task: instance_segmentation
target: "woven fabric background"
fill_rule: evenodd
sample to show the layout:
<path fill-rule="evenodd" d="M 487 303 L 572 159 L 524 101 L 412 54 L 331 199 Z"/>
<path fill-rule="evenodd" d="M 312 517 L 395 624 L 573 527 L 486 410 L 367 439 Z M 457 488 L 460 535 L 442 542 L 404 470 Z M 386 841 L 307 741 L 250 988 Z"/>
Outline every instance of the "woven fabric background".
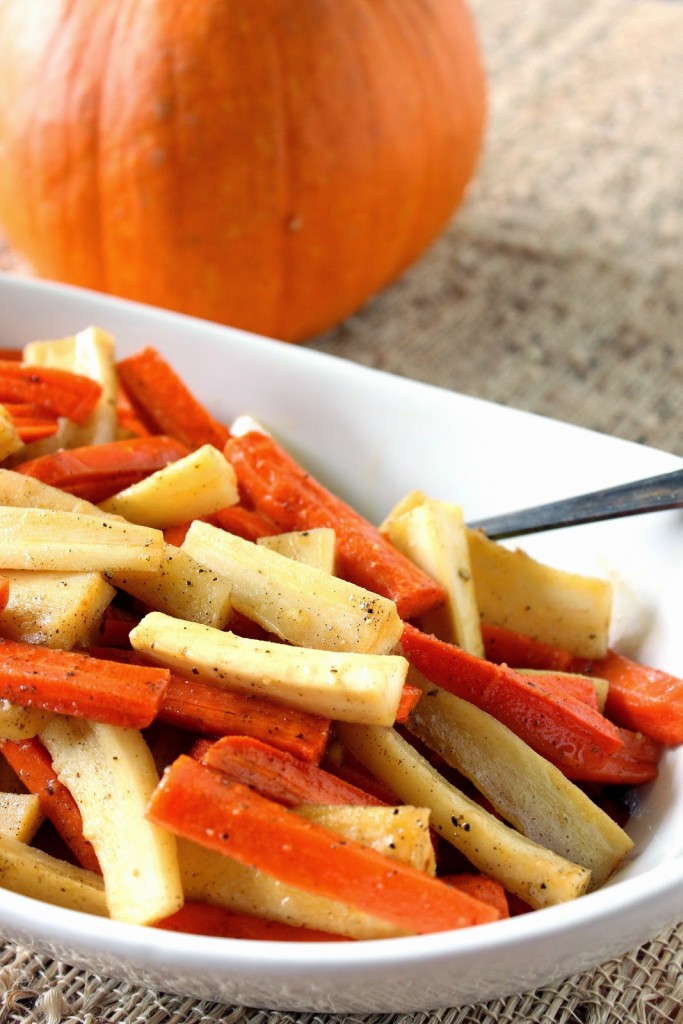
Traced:
<path fill-rule="evenodd" d="M 489 69 L 491 108 L 486 150 L 475 185 L 451 227 L 413 269 L 344 324 L 309 344 L 346 358 L 683 454 L 679 409 L 683 370 L 683 4 L 661 0 L 544 0 L 472 0 Z M 221 1021 L 236 1024 L 468 1024 L 535 1022 L 562 1024 L 683 1024 L 683 925 L 657 937 L 641 949 L 558 986 L 492 1003 L 429 1014 L 332 1017 L 327 1015 L 275 1013 L 223 1006 L 154 992 L 91 975 L 7 944 L 0 954 L 0 1024 L 105 1024 L 196 1024 Z M 16 256 L 0 245 L 0 268 L 28 273 Z"/>

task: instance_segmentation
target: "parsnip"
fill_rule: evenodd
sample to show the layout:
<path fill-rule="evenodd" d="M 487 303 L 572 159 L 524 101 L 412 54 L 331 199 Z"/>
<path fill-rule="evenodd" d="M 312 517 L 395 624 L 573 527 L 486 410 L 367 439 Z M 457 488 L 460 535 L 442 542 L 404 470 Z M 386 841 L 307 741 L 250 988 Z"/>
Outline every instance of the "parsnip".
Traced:
<path fill-rule="evenodd" d="M 102 393 L 96 409 L 86 424 L 80 426 L 62 419 L 56 445 L 54 439 L 47 439 L 51 444 L 42 446 L 45 451 L 55 451 L 59 447 L 74 447 L 82 445 L 106 443 L 115 439 L 117 423 L 116 409 L 118 390 L 118 385 L 115 367 L 115 341 L 111 334 L 97 327 L 91 326 L 72 336 L 53 340 L 31 342 L 24 347 L 23 361 L 30 365 L 50 367 L 68 371 L 89 377 L 101 385 Z"/>
<path fill-rule="evenodd" d="M 163 558 L 163 535 L 161 531 L 107 517 L 44 509 L 3 507 L 0 511 L 0 568 L 74 572 L 109 569 L 158 570 Z"/>
<path fill-rule="evenodd" d="M 23 447 L 23 443 L 15 426 L 11 417 L 3 405 L 0 405 L 0 461 L 3 461 L 16 452 L 20 451 Z"/>
<path fill-rule="evenodd" d="M 35 794 L 29 793 L 0 792 L 0 835 L 10 836 L 23 843 L 30 843 L 44 819 L 39 797 Z"/>
<path fill-rule="evenodd" d="M 133 647 L 161 664 L 198 677 L 217 686 L 263 696 L 287 706 L 296 707 L 338 720 L 390 724 L 395 721 L 408 666 L 404 658 L 394 655 L 368 655 L 355 652 L 338 652 L 299 648 L 275 642 L 248 639 L 196 623 L 181 621 L 158 612 L 151 612 L 130 632 L 130 641 Z"/>
<path fill-rule="evenodd" d="M 411 714 L 408 726 L 419 738 L 471 781 L 503 817 L 524 835 L 561 856 L 591 870 L 591 889 L 600 886 L 613 872 L 633 846 L 631 838 L 578 787 L 495 718 L 471 704 L 431 684 L 417 673 L 411 673 L 410 681 L 421 687 L 425 695 Z"/>
<path fill-rule="evenodd" d="M 102 879 L 95 873 L 73 865 L 31 847 L 12 837 L 0 835 L 0 886 L 29 897 L 41 900 L 46 903 L 105 917 L 108 913 Z"/>
<path fill-rule="evenodd" d="M 403 629 L 394 602 L 312 567 L 303 564 L 205 523 L 194 521 L 181 547 L 199 563 L 225 575 L 232 583 L 232 603 L 236 609 L 276 635 L 294 645 L 325 650 L 386 654 L 395 648 Z"/>
<path fill-rule="evenodd" d="M 522 550 L 511 550 L 488 538 L 480 531 L 468 530 L 467 534 L 477 601 L 483 622 L 502 626 L 566 650 L 578 657 L 601 658 L 607 651 L 612 599 L 612 588 L 608 581 L 555 569 L 533 559 Z"/>
<path fill-rule="evenodd" d="M 69 789 L 82 814 L 84 834 L 96 851 L 105 882 L 107 905 L 112 918 L 138 924 L 149 924 L 176 911 L 183 901 L 175 837 L 147 821 L 145 812 L 148 801 L 158 782 L 158 774 L 149 749 L 139 731 L 56 716 L 39 735 L 51 755 L 58 778 Z"/>
<path fill-rule="evenodd" d="M 110 442 L 116 438 L 117 422 L 116 409 L 118 390 L 118 384 L 114 361 L 115 347 L 114 339 L 108 332 L 92 325 L 74 335 L 58 339 L 33 341 L 24 347 L 23 361 L 29 365 L 50 367 L 68 371 L 89 377 L 101 384 L 102 394 L 94 412 L 86 424 L 80 426 L 64 418 L 60 419 L 57 433 L 41 441 L 28 445 L 21 454 L 22 459 L 31 459 L 62 448 Z"/>
<path fill-rule="evenodd" d="M 43 709 L 32 707 L 21 707 L 3 698 L 0 702 L 0 739 L 19 740 L 28 739 L 37 735 L 48 723 L 52 717 L 52 713 Z"/>
<path fill-rule="evenodd" d="M 379 852 L 397 859 L 431 875 L 436 873 L 435 853 L 429 830 L 430 810 L 406 805 L 392 806 L 303 805 L 295 808 L 296 812 L 307 819 L 339 833 L 352 840 L 371 847 Z"/>
<path fill-rule="evenodd" d="M 215 447 L 207 444 L 186 456 L 171 463 L 101 503 L 102 510 L 124 517 L 131 522 L 161 529 L 209 515 L 219 509 L 236 503 L 238 499 L 236 476 L 233 467 Z"/>
<path fill-rule="evenodd" d="M 115 595 L 115 591 L 99 572 L 53 572 L 4 569 L 3 573 L 10 581 L 10 595 L 8 603 L 0 613 L 0 635 L 10 639 L 70 650 L 76 646 L 86 644 L 105 610 Z"/>
<path fill-rule="evenodd" d="M 178 618 L 201 623 L 223 630 L 231 618 L 231 584 L 224 576 L 200 565 L 180 548 L 166 544 L 163 550 L 163 559 L 159 570 L 154 572 L 116 571 L 106 572 L 105 577 L 111 584 L 144 602 L 150 608 Z"/>
<path fill-rule="evenodd" d="M 335 572 L 335 530 L 325 527 L 320 527 L 302 531 L 294 531 L 258 538 L 256 543 L 278 553 L 331 574 Z"/>
<path fill-rule="evenodd" d="M 72 512 L 102 517 L 102 513 L 98 506 L 45 483 L 37 479 L 6 468 L 0 468 L 0 506 L 9 506 L 17 508 L 39 508 L 48 510 Z"/>
<path fill-rule="evenodd" d="M 467 536 L 462 509 L 455 504 L 428 498 L 418 491 L 414 491 L 394 508 L 380 529 L 396 547 L 443 587 L 447 598 L 445 605 L 421 617 L 419 621 L 420 627 L 446 641 L 455 643 L 477 657 L 484 657 L 484 647 L 481 632 L 479 610 L 476 599 Z"/>
<path fill-rule="evenodd" d="M 471 800 L 445 779 L 393 729 L 340 723 L 336 728 L 346 749 L 395 792 L 406 803 L 430 808 L 431 824 L 441 836 L 462 852 L 478 870 L 497 879 L 510 891 L 536 909 L 572 899 L 586 892 L 590 882 L 590 870 L 563 858 L 521 835 Z"/>

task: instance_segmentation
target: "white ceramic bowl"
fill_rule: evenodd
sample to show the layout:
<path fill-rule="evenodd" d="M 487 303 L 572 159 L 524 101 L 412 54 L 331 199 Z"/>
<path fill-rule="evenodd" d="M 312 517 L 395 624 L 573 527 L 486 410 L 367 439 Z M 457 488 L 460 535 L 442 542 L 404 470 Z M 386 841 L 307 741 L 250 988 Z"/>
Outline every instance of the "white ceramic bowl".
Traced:
<path fill-rule="evenodd" d="M 410 488 L 460 503 L 471 519 L 677 468 L 681 461 L 668 454 L 371 370 L 309 350 L 261 339 L 222 327 L 76 290 L 0 276 L 0 345 L 17 347 L 36 337 L 59 337 L 95 323 L 115 333 L 122 354 L 151 343 L 160 349 L 217 416 L 227 421 L 243 411 L 256 416 L 323 480 L 376 522 Z M 657 782 L 639 795 L 629 826 L 636 850 L 609 885 L 570 904 L 465 931 L 367 943 L 293 944 L 192 937 L 129 926 L 52 907 L 0 890 L 0 929 L 7 937 L 94 972 L 177 993 L 263 1008 L 341 1012 L 408 1011 L 466 1004 L 548 984 L 628 951 L 683 917 L 683 750 L 666 753 Z M 613 640 L 624 652 L 683 676 L 683 643 L 680 632 L 683 513 L 668 512 L 566 530 L 524 540 L 524 549 L 563 568 L 609 575 L 617 589 Z"/>

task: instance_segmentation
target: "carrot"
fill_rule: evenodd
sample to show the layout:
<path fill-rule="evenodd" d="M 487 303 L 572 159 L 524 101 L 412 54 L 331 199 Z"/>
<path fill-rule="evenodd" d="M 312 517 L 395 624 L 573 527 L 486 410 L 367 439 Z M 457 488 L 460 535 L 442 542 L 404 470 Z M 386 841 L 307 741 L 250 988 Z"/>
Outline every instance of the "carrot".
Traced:
<path fill-rule="evenodd" d="M 316 765 L 306 763 L 294 756 L 248 736 L 231 736 L 221 738 L 211 745 L 199 758 L 204 764 L 225 774 L 232 780 L 254 789 L 262 795 L 290 807 L 300 804 L 327 804 L 368 805 L 381 803 L 361 790 L 343 781 Z"/>
<path fill-rule="evenodd" d="M 329 739 L 331 723 L 329 719 L 307 712 L 276 705 L 262 698 L 221 689 L 196 679 L 188 679 L 172 670 L 169 685 L 159 711 L 159 718 L 168 723 L 211 736 L 246 735 L 265 741 L 274 747 L 303 761 L 316 765 L 322 756 Z"/>
<path fill-rule="evenodd" d="M 117 363 L 118 375 L 137 415 L 150 432 L 167 434 L 180 440 L 192 450 L 208 443 L 222 450 L 230 435 L 228 429 L 214 418 L 195 397 L 177 374 L 155 348 L 148 347 Z"/>
<path fill-rule="evenodd" d="M 264 516 L 255 511 L 248 509 L 238 504 L 233 506 L 229 506 L 214 513 L 212 519 L 216 525 L 247 540 L 256 541 L 259 537 L 270 536 L 280 532 L 279 528 Z"/>
<path fill-rule="evenodd" d="M 105 610 L 98 625 L 98 633 L 99 647 L 107 649 L 117 648 L 130 649 L 129 635 L 132 630 L 140 621 L 140 616 L 114 604 L 109 604 Z M 119 660 L 114 657 L 110 656 L 110 660 Z"/>
<path fill-rule="evenodd" d="M 100 384 L 88 377 L 55 368 L 30 366 L 3 359 L 0 363 L 0 403 L 13 402 L 33 402 L 43 410 L 56 416 L 63 416 L 79 424 L 85 423 L 94 411 L 102 392 Z"/>
<path fill-rule="evenodd" d="M 564 672 L 581 672 L 582 668 L 575 657 L 570 653 L 546 643 L 503 627 L 483 622 L 481 627 L 486 659 L 499 664 L 505 664 L 514 668 L 525 668 Z M 584 670 L 589 663 L 582 663 Z"/>
<path fill-rule="evenodd" d="M 280 532 L 331 526 L 335 531 L 339 575 L 354 583 L 395 601 L 400 615 L 406 619 L 415 617 L 443 602 L 446 597 L 442 588 L 389 543 L 369 521 L 325 488 L 300 466 L 269 436 L 259 432 L 252 432 L 242 436 L 231 438 L 225 449 L 226 456 L 235 468 L 244 502 L 276 524 Z"/>
<path fill-rule="evenodd" d="M 3 404 L 4 410 L 8 413 L 21 440 L 25 443 L 43 439 L 53 435 L 58 429 L 58 416 L 48 413 L 34 402 L 9 402 Z"/>
<path fill-rule="evenodd" d="M 620 725 L 643 733 L 662 745 L 673 746 L 683 742 L 683 680 L 660 670 L 642 665 L 611 650 L 605 657 L 593 663 L 592 673 L 608 680 L 609 686 L 605 713 Z"/>
<path fill-rule="evenodd" d="M 606 785 L 634 786 L 653 781 L 658 775 L 658 763 L 661 753 L 661 746 L 650 738 L 640 733 L 625 729 L 619 727 L 618 731 L 623 743 L 620 749 L 607 757 L 602 764 L 591 766 L 558 766 L 570 780 L 583 783 L 588 782 Z"/>
<path fill-rule="evenodd" d="M 506 890 L 497 880 L 482 874 L 464 872 L 457 874 L 442 876 L 442 880 L 448 884 L 486 903 L 490 903 L 499 913 L 501 920 L 510 917 L 510 910 Z"/>
<path fill-rule="evenodd" d="M 155 923 L 154 927 L 170 931 L 219 937 L 271 941 L 351 941 L 345 937 L 323 931 L 264 919 L 249 914 L 232 911 L 217 905 L 189 901 L 173 914 Z"/>
<path fill-rule="evenodd" d="M 10 592 L 10 582 L 5 576 L 0 576 L 0 611 L 6 607 L 9 600 Z"/>
<path fill-rule="evenodd" d="M 220 852 L 298 888 L 357 907 L 409 933 L 425 933 L 465 927 L 498 919 L 497 910 L 419 871 L 309 821 L 182 754 L 166 772 L 148 804 L 147 816 L 151 821 L 183 837 Z"/>
<path fill-rule="evenodd" d="M 341 760 L 334 756 L 334 748 L 330 748 L 320 762 L 321 766 L 331 774 L 364 793 L 370 798 L 369 803 L 378 804 L 395 805 L 401 803 L 400 798 L 385 783 L 378 779 L 363 765 L 345 751 Z"/>
<path fill-rule="evenodd" d="M 260 537 L 271 536 L 280 532 L 278 528 L 256 512 L 238 504 L 220 509 L 208 516 L 204 520 L 246 540 L 255 541 Z M 164 532 L 166 542 L 181 547 L 191 523 L 187 522 L 173 527 L 168 527 Z"/>
<path fill-rule="evenodd" d="M 28 791 L 38 796 L 43 813 L 50 820 L 81 866 L 99 873 L 100 869 L 96 854 L 90 842 L 84 837 L 81 813 L 69 790 L 60 782 L 54 770 L 49 753 L 37 737 L 18 741 L 2 740 L 2 753 Z"/>
<path fill-rule="evenodd" d="M 401 644 L 404 655 L 430 681 L 485 710 L 507 726 L 539 753 L 559 764 L 578 767 L 598 765 L 623 745 L 616 727 L 597 711 L 551 684 L 549 675 L 538 683 L 535 677 L 523 675 L 503 665 L 497 665 L 474 656 L 455 646 L 428 635 L 410 625 L 405 624 Z"/>
<path fill-rule="evenodd" d="M 158 720 L 183 729 L 213 737 L 229 735 L 246 735 L 265 742 L 304 761 L 317 764 L 323 755 L 329 740 L 331 724 L 329 719 L 304 711 L 283 707 L 258 696 L 230 691 L 212 685 L 196 678 L 189 678 L 174 670 L 169 670 L 169 681 L 158 711 Z M 93 647 L 89 651 L 91 656 L 134 665 L 146 664 L 136 652 Z"/>
<path fill-rule="evenodd" d="M 184 541 L 192 521 L 188 521 L 181 524 L 171 525 L 164 528 L 164 539 L 167 544 L 177 547 L 180 547 Z"/>
<path fill-rule="evenodd" d="M 142 728 L 148 725 L 158 713 L 169 678 L 169 671 L 164 668 L 121 664 L 98 659 L 83 653 L 66 651 L 0 638 L 0 697 L 24 707 L 37 707 L 61 714 L 88 718 L 94 721 L 125 727 Z"/>
<path fill-rule="evenodd" d="M 118 426 L 122 436 L 137 437 L 151 436 L 154 432 L 144 424 L 138 415 L 131 401 L 122 379 L 119 376 L 118 383 L 116 405 L 116 413 Z"/>
<path fill-rule="evenodd" d="M 14 423 L 20 439 L 24 444 L 28 444 L 43 440 L 56 434 L 58 429 L 58 423 L 56 419 L 47 419 L 25 420 Z"/>
<path fill-rule="evenodd" d="M 407 682 L 404 685 L 398 709 L 396 715 L 396 722 L 399 724 L 404 723 L 409 717 L 411 713 L 417 705 L 422 696 L 422 689 Z"/>
<path fill-rule="evenodd" d="M 61 450 L 25 462 L 17 467 L 17 471 L 91 502 L 98 503 L 190 453 L 188 447 L 176 439 L 161 435 L 157 435 Z"/>
<path fill-rule="evenodd" d="M 597 711 L 599 707 L 598 699 L 594 684 L 588 676 L 576 674 L 539 670 L 535 670 L 532 676 L 533 681 L 538 685 L 545 685 L 575 698 Z"/>

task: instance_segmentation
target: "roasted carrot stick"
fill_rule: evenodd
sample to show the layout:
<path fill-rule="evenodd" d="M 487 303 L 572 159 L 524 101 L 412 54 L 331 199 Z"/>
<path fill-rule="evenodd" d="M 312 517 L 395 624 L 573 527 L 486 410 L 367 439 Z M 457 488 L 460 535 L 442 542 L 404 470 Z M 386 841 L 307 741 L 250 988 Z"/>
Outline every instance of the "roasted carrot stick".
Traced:
<path fill-rule="evenodd" d="M 334 756 L 331 747 L 321 761 L 321 765 L 326 771 L 364 793 L 376 804 L 396 805 L 402 802 L 399 798 L 386 784 L 375 777 L 359 762 L 345 751 L 341 760 Z"/>
<path fill-rule="evenodd" d="M 505 888 L 497 880 L 482 874 L 464 872 L 443 877 L 443 881 L 483 902 L 490 903 L 499 913 L 501 919 L 508 918 L 510 914 L 508 899 Z"/>
<path fill-rule="evenodd" d="M 144 424 L 154 433 L 168 434 L 180 440 L 192 450 L 206 444 L 210 444 L 221 450 L 230 436 L 228 429 L 214 418 L 195 397 L 184 382 L 161 355 L 153 347 L 148 347 L 120 361 L 117 365 L 118 375 L 137 414 Z"/>
<path fill-rule="evenodd" d="M 410 933 L 436 932 L 496 920 L 499 914 L 494 908 L 458 891 L 427 874 L 385 856 L 307 820 L 295 813 L 239 784 L 229 782 L 225 776 L 183 755 L 167 770 L 149 803 L 147 814 L 151 821 L 181 836 L 253 866 L 286 883 L 361 909 Z"/>
<path fill-rule="evenodd" d="M 261 537 L 277 534 L 281 530 L 264 516 L 255 511 L 248 509 L 238 504 L 233 506 L 229 506 L 214 513 L 212 519 L 216 525 L 247 540 L 254 541 Z"/>
<path fill-rule="evenodd" d="M 181 546 L 191 525 L 191 520 L 181 524 L 171 525 L 164 528 L 164 539 L 167 544 L 177 547 Z"/>
<path fill-rule="evenodd" d="M 130 649 L 129 635 L 132 630 L 139 622 L 141 617 L 126 609 L 119 607 L 115 604 L 109 604 L 105 610 L 98 625 L 98 646 L 105 649 Z M 114 657 L 110 655 L 110 660 L 119 660 Z"/>
<path fill-rule="evenodd" d="M 595 710 L 599 709 L 598 699 L 594 684 L 588 676 L 562 672 L 555 672 L 548 670 L 534 670 L 532 677 L 534 682 L 538 685 L 544 685 L 573 697 L 589 706 Z"/>
<path fill-rule="evenodd" d="M 206 903 L 186 902 L 180 910 L 156 923 L 154 927 L 166 930 L 192 934 L 231 938 L 272 941 L 309 941 L 313 942 L 326 941 L 352 941 L 345 937 L 326 932 L 264 919 L 249 914 L 235 912 L 219 906 Z"/>
<path fill-rule="evenodd" d="M 14 423 L 20 439 L 24 444 L 28 444 L 42 440 L 52 436 L 57 433 L 58 427 L 58 423 L 56 419 L 38 419 L 31 421 L 24 420 Z"/>
<path fill-rule="evenodd" d="M 32 402 L 53 415 L 65 417 L 79 424 L 85 423 L 94 411 L 102 392 L 100 384 L 88 377 L 55 368 L 30 366 L 17 363 L 11 360 L 0 360 L 0 402 Z"/>
<path fill-rule="evenodd" d="M 481 628 L 486 660 L 501 664 L 506 664 L 513 668 L 526 668 L 553 671 L 578 672 L 582 669 L 576 665 L 576 660 L 569 652 L 503 627 L 482 622 Z"/>
<path fill-rule="evenodd" d="M 654 780 L 658 773 L 658 764 L 661 754 L 661 746 L 649 737 L 620 727 L 618 731 L 623 743 L 620 749 L 606 758 L 602 764 L 591 766 L 557 766 L 571 781 L 597 783 L 603 785 L 615 785 L 630 786 L 639 785 Z"/>
<path fill-rule="evenodd" d="M 7 605 L 10 594 L 10 581 L 5 577 L 0 575 L 0 610 L 4 609 Z"/>
<path fill-rule="evenodd" d="M 365 806 L 382 803 L 364 792 L 315 765 L 303 762 L 298 758 L 249 736 L 226 736 L 211 744 L 200 758 L 205 765 L 225 773 L 231 780 L 253 788 L 262 795 L 290 807 L 300 804 L 341 804 Z"/>
<path fill-rule="evenodd" d="M 277 705 L 257 696 L 225 690 L 195 678 L 188 678 L 176 671 L 170 670 L 168 684 L 158 711 L 159 720 L 186 730 L 214 737 L 230 735 L 247 735 L 263 741 L 304 761 L 318 764 L 329 742 L 331 724 L 329 719 L 310 713 Z M 127 650 L 114 650 L 99 647 L 91 648 L 89 653 L 94 657 L 135 665 L 146 664 L 136 652 Z"/>
<path fill-rule="evenodd" d="M 142 437 L 149 436 L 154 433 L 139 417 L 131 401 L 122 379 L 119 377 L 118 382 L 116 406 L 117 423 L 122 436 Z"/>
<path fill-rule="evenodd" d="M 592 666 L 592 674 L 608 680 L 609 686 L 605 713 L 621 725 L 643 733 L 665 746 L 677 745 L 683 741 L 683 680 L 660 670 L 639 664 L 610 650 L 604 658 L 594 662 Z"/>
<path fill-rule="evenodd" d="M 23 442 L 28 443 L 48 437 L 57 432 L 58 426 L 58 417 L 46 411 L 38 405 L 32 402 L 8 402 L 3 404 L 3 408 L 10 416 L 13 424 Z"/>
<path fill-rule="evenodd" d="M 308 763 L 317 764 L 322 756 L 329 740 L 331 722 L 327 718 L 295 709 L 278 706 L 262 698 L 221 689 L 195 679 L 188 679 L 175 672 L 171 672 L 171 677 L 159 711 L 159 717 L 162 721 L 210 736 L 247 735 L 263 740 L 280 750 Z"/>
<path fill-rule="evenodd" d="M 251 541 L 255 541 L 260 537 L 273 535 L 279 532 L 278 528 L 273 524 L 266 521 L 264 517 L 238 504 L 221 509 L 204 518 L 204 520 L 244 539 Z M 164 532 L 166 542 L 177 546 L 181 546 L 190 527 L 192 522 L 188 522 L 175 526 L 167 527 Z"/>
<path fill-rule="evenodd" d="M 91 502 L 97 503 L 190 453 L 188 447 L 176 439 L 161 435 L 156 435 L 70 449 L 63 449 L 20 464 L 17 471 Z"/>
<path fill-rule="evenodd" d="M 59 781 L 53 768 L 50 755 L 38 738 L 31 738 L 18 741 L 6 740 L 2 742 L 2 753 L 28 791 L 38 796 L 43 813 L 50 820 L 81 866 L 99 873 L 100 869 L 97 857 L 91 843 L 84 838 L 81 813 L 69 790 Z"/>
<path fill-rule="evenodd" d="M 401 644 L 405 656 L 430 681 L 483 709 L 505 724 L 539 753 L 559 764 L 578 767 L 599 765 L 624 744 L 616 727 L 602 715 L 586 704 L 550 685 L 548 676 L 541 685 L 535 678 L 478 658 L 451 644 L 446 643 L 405 624 Z"/>
<path fill-rule="evenodd" d="M 375 527 L 344 502 L 325 488 L 300 466 L 269 436 L 259 432 L 252 432 L 243 436 L 231 438 L 225 449 L 226 456 L 234 466 L 245 503 L 276 524 L 281 532 L 327 526 L 335 530 L 339 575 L 363 587 L 395 601 L 400 615 L 408 620 L 444 602 L 445 597 L 443 589 L 390 544 Z"/>
<path fill-rule="evenodd" d="M 407 682 L 404 685 L 398 709 L 396 715 L 396 722 L 399 724 L 406 722 L 411 713 L 417 705 L 423 694 L 420 688 Z"/>
<path fill-rule="evenodd" d="M 66 651 L 0 638 L 0 697 L 24 707 L 37 707 L 57 713 L 88 718 L 98 722 L 141 729 L 151 723 L 158 713 L 170 675 L 167 669 L 150 666 L 127 665 L 101 660 L 79 652 Z"/>

